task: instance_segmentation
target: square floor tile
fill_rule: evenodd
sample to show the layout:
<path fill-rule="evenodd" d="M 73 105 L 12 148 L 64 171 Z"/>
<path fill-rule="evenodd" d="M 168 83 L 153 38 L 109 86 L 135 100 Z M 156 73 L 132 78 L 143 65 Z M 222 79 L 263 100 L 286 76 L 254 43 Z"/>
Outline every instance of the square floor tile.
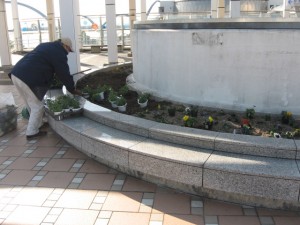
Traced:
<path fill-rule="evenodd" d="M 216 201 L 207 199 L 204 201 L 204 205 L 205 215 L 243 215 L 243 210 L 241 206 L 233 204 L 225 203 L 226 202 Z"/>
<path fill-rule="evenodd" d="M 50 171 L 69 171 L 72 167 L 76 160 L 74 159 L 51 159 L 43 169 L 43 170 Z"/>
<path fill-rule="evenodd" d="M 0 152 L 0 156 L 6 156 L 11 157 L 16 156 L 16 157 L 20 156 L 26 151 L 28 147 L 25 146 L 25 144 L 22 146 L 9 146 L 2 151 Z"/>
<path fill-rule="evenodd" d="M 170 215 L 166 214 L 164 217 L 164 225 L 205 225 L 203 217 L 199 216 L 191 215 L 182 215 L 178 214 L 174 215 Z"/>
<path fill-rule="evenodd" d="M 142 193 L 136 192 L 110 192 L 107 197 L 105 202 L 103 205 L 102 210 L 111 211 L 134 212 L 138 212 L 141 203 L 142 197 Z"/>
<path fill-rule="evenodd" d="M 18 185 L 23 185 L 23 186 L 29 183 L 36 174 L 38 172 L 34 171 L 29 171 L 17 170 L 13 170 L 4 178 L 0 181 L 0 184 Z"/>
<path fill-rule="evenodd" d="M 260 222 L 258 218 L 253 216 L 219 216 L 219 225 L 260 225 Z"/>
<path fill-rule="evenodd" d="M 50 210 L 50 208 L 45 207 L 25 206 L 19 206 L 12 212 L 4 222 L 3 224 L 16 225 L 30 225 L 40 225 L 47 214 Z"/>
<path fill-rule="evenodd" d="M 63 211 L 55 223 L 55 225 L 94 225 L 95 222 L 97 218 L 98 212 L 99 211 L 90 210 L 70 209 L 64 209 Z"/>
<path fill-rule="evenodd" d="M 190 197 L 187 195 L 176 193 L 167 193 L 159 192 L 161 193 L 156 193 L 154 200 L 153 209 L 153 213 L 159 212 L 166 213 L 173 213 L 190 214 L 191 210 L 190 204 Z"/>
<path fill-rule="evenodd" d="M 11 202 L 11 204 L 23 205 L 34 206 L 42 206 L 43 204 L 51 194 L 53 190 L 52 188 L 39 188 L 33 187 L 35 188 L 28 187 L 24 187 Z"/>
<path fill-rule="evenodd" d="M 123 186 L 122 190 L 125 191 L 133 191 L 150 192 L 155 192 L 156 188 L 156 185 L 148 182 L 144 181 L 131 177 L 127 177 Z"/>
<path fill-rule="evenodd" d="M 11 164 L 7 167 L 7 169 L 26 170 L 30 170 L 36 166 L 36 164 L 41 160 L 38 158 L 19 158 L 17 159 Z"/>
<path fill-rule="evenodd" d="M 67 188 L 72 181 L 75 175 L 76 175 L 75 173 L 63 172 L 48 172 L 44 177 L 38 184 L 37 186 L 42 187 L 62 188 Z"/>
<path fill-rule="evenodd" d="M 272 218 L 274 219 L 276 225 L 299 225 L 300 223 L 300 216 L 296 217 L 276 217 L 278 216 Z"/>
<path fill-rule="evenodd" d="M 115 178 L 115 175 L 111 174 L 87 174 L 84 178 L 79 187 L 81 189 L 90 189 L 95 190 L 93 189 L 100 190 L 110 190 L 110 188 L 111 188 Z"/>
<path fill-rule="evenodd" d="M 138 213 L 120 212 L 114 212 L 112 215 L 111 219 L 109 221 L 109 225 L 149 225 L 150 214 L 144 213 Z"/>
<path fill-rule="evenodd" d="M 91 173 L 107 173 L 109 169 L 108 167 L 94 160 L 89 159 L 91 160 L 86 160 L 82 167 L 81 166 L 80 172 Z"/>
<path fill-rule="evenodd" d="M 89 190 L 72 190 L 68 189 L 63 193 L 55 205 L 55 207 L 62 208 L 60 207 L 68 208 L 85 209 L 89 209 L 89 208 L 93 201 L 97 193 L 97 191 Z"/>
<path fill-rule="evenodd" d="M 59 147 L 37 147 L 35 151 L 28 156 L 31 157 L 46 158 L 50 158 L 52 157 L 59 151 Z"/>

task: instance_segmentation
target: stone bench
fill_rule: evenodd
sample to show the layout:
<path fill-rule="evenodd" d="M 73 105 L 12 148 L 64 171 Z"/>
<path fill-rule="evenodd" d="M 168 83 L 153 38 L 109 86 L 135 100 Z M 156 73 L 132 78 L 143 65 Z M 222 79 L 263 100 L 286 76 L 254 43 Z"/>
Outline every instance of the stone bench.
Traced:
<path fill-rule="evenodd" d="M 81 100 L 84 107 L 84 116 L 59 121 L 49 118 L 49 122 L 52 128 L 68 142 L 79 150 L 102 163 L 123 172 L 141 179 L 196 195 L 248 205 L 285 209 L 300 210 L 299 195 L 300 181 L 299 141 L 280 139 L 266 138 L 220 133 L 181 127 L 159 123 L 118 113 L 93 104 L 83 99 Z"/>

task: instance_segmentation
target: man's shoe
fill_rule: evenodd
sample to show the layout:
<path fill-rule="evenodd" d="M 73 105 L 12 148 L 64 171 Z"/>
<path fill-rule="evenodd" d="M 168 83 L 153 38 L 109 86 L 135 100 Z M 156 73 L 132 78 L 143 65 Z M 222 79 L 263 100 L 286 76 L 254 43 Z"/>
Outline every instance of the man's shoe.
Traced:
<path fill-rule="evenodd" d="M 36 134 L 32 135 L 27 135 L 26 138 L 29 139 L 30 139 L 43 136 L 47 135 L 47 132 L 45 131 L 40 131 Z"/>

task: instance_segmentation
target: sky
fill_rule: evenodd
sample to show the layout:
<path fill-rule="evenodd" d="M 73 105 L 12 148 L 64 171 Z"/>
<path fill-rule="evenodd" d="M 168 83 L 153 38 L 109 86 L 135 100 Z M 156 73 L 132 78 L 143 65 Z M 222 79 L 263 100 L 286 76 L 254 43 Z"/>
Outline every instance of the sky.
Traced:
<path fill-rule="evenodd" d="M 83 15 L 105 15 L 105 0 L 79 0 L 80 14 Z M 23 3 L 27 5 L 31 6 L 42 12 L 42 13 L 46 15 L 46 0 L 18 0 L 19 3 Z M 18 7 L 19 19 L 21 20 L 33 18 L 42 18 L 39 14 L 23 6 L 19 5 Z M 115 0 L 116 8 L 116 14 L 128 14 L 129 8 L 129 0 Z M 11 4 L 5 4 L 8 24 L 8 29 L 12 29 L 12 19 Z M 55 17 L 59 17 L 59 0 L 54 0 Z M 146 0 L 146 9 L 148 10 L 155 0 Z M 140 13 L 140 1 L 136 0 L 136 5 L 137 13 Z M 158 12 L 158 3 L 156 8 L 154 6 L 152 12 Z"/>

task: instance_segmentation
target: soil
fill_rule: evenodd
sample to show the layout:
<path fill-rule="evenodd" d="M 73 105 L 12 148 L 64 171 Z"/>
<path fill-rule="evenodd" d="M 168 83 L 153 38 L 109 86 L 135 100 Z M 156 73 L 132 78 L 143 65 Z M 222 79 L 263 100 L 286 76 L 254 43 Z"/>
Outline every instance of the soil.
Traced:
<path fill-rule="evenodd" d="M 285 124 L 282 119 L 282 115 L 259 114 L 255 112 L 255 108 L 247 110 L 244 112 L 229 111 L 221 109 L 215 109 L 199 106 L 193 106 L 173 103 L 166 101 L 157 101 L 152 98 L 149 99 L 148 104 L 146 108 L 141 108 L 137 102 L 138 94 L 137 92 L 130 90 L 124 96 L 127 101 L 127 107 L 126 112 L 120 112 L 126 114 L 151 120 L 158 122 L 182 126 L 187 126 L 199 129 L 205 129 L 213 131 L 229 133 L 239 133 L 243 134 L 270 137 L 276 137 L 300 139 L 299 134 L 300 121 L 294 120 L 292 116 L 290 116 L 289 124 Z M 132 64 L 122 66 L 115 68 L 110 71 L 96 71 L 78 81 L 76 87 L 80 90 L 87 86 L 88 86 L 95 90 L 98 86 L 109 85 L 113 90 L 117 91 L 126 84 L 126 79 L 128 75 L 132 73 Z M 107 98 L 108 93 L 105 93 L 105 100 L 94 101 L 90 98 L 88 99 L 94 103 L 118 112 L 118 108 L 113 108 Z M 183 119 L 186 114 L 187 116 L 187 107 L 198 110 L 197 115 L 193 117 L 189 116 L 189 122 L 185 123 Z M 175 108 L 175 116 L 170 116 L 168 110 L 171 108 Z M 245 114 L 248 112 L 252 113 L 253 118 L 249 119 Z M 209 117 L 213 119 L 213 120 L 210 124 Z"/>

